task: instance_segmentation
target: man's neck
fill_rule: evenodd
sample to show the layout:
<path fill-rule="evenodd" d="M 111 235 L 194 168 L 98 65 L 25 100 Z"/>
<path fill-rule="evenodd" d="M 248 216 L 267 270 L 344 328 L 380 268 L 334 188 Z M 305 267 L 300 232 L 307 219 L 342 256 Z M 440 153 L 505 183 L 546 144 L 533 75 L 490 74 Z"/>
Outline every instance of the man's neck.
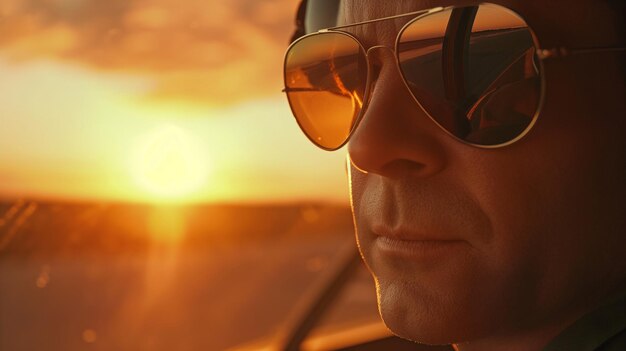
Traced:
<path fill-rule="evenodd" d="M 597 298 L 594 303 L 583 303 L 573 304 L 579 308 L 575 310 L 568 311 L 566 315 L 549 323 L 544 324 L 539 328 L 532 329 L 500 334 L 483 339 L 452 345 L 456 351 L 498 351 L 502 350 L 513 351 L 541 351 L 562 332 L 576 322 L 593 311 L 597 312 L 599 308 L 603 306 L 606 308 L 609 303 L 623 299 L 626 294 L 626 282 L 619 285 L 618 289 L 613 289 L 612 293 L 603 295 L 603 299 Z"/>

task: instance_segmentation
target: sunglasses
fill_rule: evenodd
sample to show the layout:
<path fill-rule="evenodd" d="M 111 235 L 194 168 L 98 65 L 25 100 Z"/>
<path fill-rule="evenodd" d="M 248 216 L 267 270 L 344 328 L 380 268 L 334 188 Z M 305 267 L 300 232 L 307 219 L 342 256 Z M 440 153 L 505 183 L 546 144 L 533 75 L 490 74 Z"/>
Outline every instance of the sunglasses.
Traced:
<path fill-rule="evenodd" d="M 346 144 L 362 119 L 372 94 L 373 69 L 368 57 L 369 51 L 380 46 L 365 48 L 356 37 L 342 29 L 383 21 L 412 17 L 400 30 L 396 38 L 394 52 L 398 70 L 405 85 L 419 108 L 444 131 L 461 142 L 479 147 L 492 148 L 508 145 L 522 138 L 533 126 L 541 109 L 545 92 L 543 60 L 592 52 L 625 51 L 626 48 L 587 48 L 567 49 L 563 48 L 541 49 L 532 30 L 521 16 L 507 8 L 496 4 L 483 3 L 475 6 L 436 8 L 324 29 L 297 39 L 287 49 L 284 62 L 284 89 L 294 116 L 305 135 L 315 144 L 324 150 L 335 150 Z"/>

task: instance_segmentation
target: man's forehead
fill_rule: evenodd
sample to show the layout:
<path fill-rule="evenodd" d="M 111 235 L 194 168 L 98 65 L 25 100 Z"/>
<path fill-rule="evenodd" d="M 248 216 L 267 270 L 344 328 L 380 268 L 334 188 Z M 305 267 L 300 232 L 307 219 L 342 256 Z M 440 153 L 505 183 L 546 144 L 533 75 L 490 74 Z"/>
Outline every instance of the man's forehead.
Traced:
<path fill-rule="evenodd" d="M 474 4 L 482 2 L 474 0 L 402 0 L 392 1 L 370 0 L 308 0 L 306 8 L 305 29 L 307 33 L 315 32 L 321 29 L 342 25 L 349 24 L 401 14 L 420 10 L 429 9 L 442 6 Z"/>
<path fill-rule="evenodd" d="M 609 3 L 622 0 L 579 0 L 572 2 L 568 0 L 553 0 L 547 3 L 541 0 L 437 0 L 399 0 L 393 1 L 371 0 L 307 0 L 307 20 L 314 20 L 336 25 L 354 23 L 414 11 L 454 5 L 459 6 L 489 2 L 503 5 L 516 11 L 527 12 L 549 12 L 558 17 L 566 16 L 571 12 L 577 12 L 576 8 L 583 11 L 596 7 L 604 7 Z M 323 28 L 309 28 L 313 31 Z"/>
<path fill-rule="evenodd" d="M 438 0 L 421 0 L 387 1 L 386 2 L 374 0 L 341 0 L 340 3 L 338 20 L 339 24 L 347 24 L 354 23 L 396 15 L 404 13 L 437 7 L 441 6 L 446 1 Z"/>
<path fill-rule="evenodd" d="M 547 47 L 556 45 L 573 47 L 584 46 L 615 46 L 623 41 L 623 15 L 619 15 L 614 7 L 608 5 L 613 2 L 625 0 L 554 0 L 546 2 L 542 0 L 401 0 L 392 1 L 371 0 L 308 0 L 304 24 L 307 33 L 339 25 L 355 23 L 421 10 L 438 7 L 470 5 L 488 2 L 502 5 L 520 14 L 534 31 L 542 45 Z M 401 21 L 382 23 L 376 26 L 361 26 L 345 29 L 361 38 L 379 36 L 378 41 L 390 41 L 394 27 L 401 26 Z M 380 39 L 381 33 L 385 37 Z"/>

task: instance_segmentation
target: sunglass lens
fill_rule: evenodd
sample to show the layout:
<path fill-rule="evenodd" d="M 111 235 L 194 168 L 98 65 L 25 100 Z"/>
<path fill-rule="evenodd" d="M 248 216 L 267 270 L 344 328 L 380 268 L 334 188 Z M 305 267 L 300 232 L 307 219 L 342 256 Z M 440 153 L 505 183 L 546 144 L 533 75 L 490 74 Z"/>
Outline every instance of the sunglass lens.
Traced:
<path fill-rule="evenodd" d="M 337 149 L 346 142 L 357 120 L 362 107 L 367 77 L 367 65 L 364 51 L 355 39 L 343 33 L 320 33 L 302 38 L 290 47 L 285 58 L 285 90 L 294 115 L 303 131 L 314 143 L 323 148 L 331 150 Z"/>
<path fill-rule="evenodd" d="M 542 90 L 540 61 L 536 59 L 533 35 L 524 20 L 510 10 L 497 5 L 484 4 L 479 6 L 456 8 L 435 13 L 417 19 L 405 27 L 398 40 L 398 58 L 402 74 L 409 88 L 424 110 L 442 127 L 451 134 L 469 143 L 486 146 L 501 145 L 520 138 L 531 126 L 537 113 Z"/>

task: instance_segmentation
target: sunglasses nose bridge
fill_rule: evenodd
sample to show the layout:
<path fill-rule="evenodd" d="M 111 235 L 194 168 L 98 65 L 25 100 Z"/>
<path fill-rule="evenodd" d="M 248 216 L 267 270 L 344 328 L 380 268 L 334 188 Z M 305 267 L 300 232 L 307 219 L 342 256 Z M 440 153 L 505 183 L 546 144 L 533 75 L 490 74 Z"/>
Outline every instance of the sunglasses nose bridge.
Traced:
<path fill-rule="evenodd" d="M 395 51 L 391 48 L 387 46 L 381 45 L 369 47 L 366 52 L 366 58 L 368 66 L 368 70 L 369 84 L 376 80 L 379 74 L 382 69 L 384 60 L 385 53 L 390 54 L 393 59 L 395 56 Z"/>
<path fill-rule="evenodd" d="M 393 62 L 396 60 L 395 50 L 389 46 L 383 45 L 376 45 L 365 50 L 365 58 L 367 62 L 367 74 L 365 94 L 364 105 L 363 103 L 361 115 L 362 115 L 369 105 L 372 96 L 372 86 L 378 78 L 383 66 L 384 58 L 383 60 L 384 53 L 390 54 Z"/>
<path fill-rule="evenodd" d="M 393 55 L 394 54 L 394 50 L 391 48 L 387 46 L 383 45 L 378 45 L 370 47 L 366 51 L 366 55 L 368 58 L 369 60 L 371 54 L 381 50 L 386 50 Z"/>
<path fill-rule="evenodd" d="M 368 48 L 365 53 L 367 64 L 367 79 L 366 86 L 365 103 L 362 110 L 365 110 L 369 104 L 371 97 L 371 90 L 372 86 L 378 78 L 380 73 L 383 68 L 384 57 L 384 53 L 390 54 L 391 59 L 392 61 L 396 60 L 395 57 L 395 51 L 394 49 L 384 45 L 378 45 Z"/>
<path fill-rule="evenodd" d="M 372 85 L 377 79 L 381 69 L 382 63 L 382 53 L 376 54 L 378 52 L 386 50 L 389 54 L 395 55 L 395 51 L 391 48 L 387 46 L 383 45 L 377 45 L 369 48 L 365 51 L 365 58 L 367 62 L 367 74 L 364 103 L 362 107 L 361 115 L 367 108 L 371 99 L 371 91 Z"/>

